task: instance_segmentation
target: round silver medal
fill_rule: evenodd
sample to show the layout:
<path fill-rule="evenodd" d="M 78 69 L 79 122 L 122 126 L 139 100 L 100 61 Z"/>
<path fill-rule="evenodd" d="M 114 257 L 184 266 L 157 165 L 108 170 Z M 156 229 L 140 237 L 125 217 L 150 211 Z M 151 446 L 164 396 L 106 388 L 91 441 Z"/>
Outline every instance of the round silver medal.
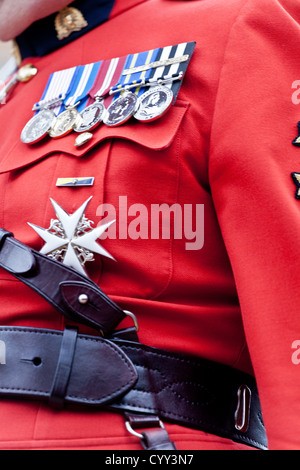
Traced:
<path fill-rule="evenodd" d="M 76 127 L 80 125 L 81 121 L 81 117 L 76 108 L 69 108 L 59 115 L 57 117 L 53 124 L 48 132 L 51 138 L 57 138 L 62 137 L 68 134 Z"/>
<path fill-rule="evenodd" d="M 92 130 L 101 123 L 104 115 L 105 108 L 102 102 L 97 101 L 85 108 L 80 114 L 82 120 L 80 125 L 74 127 L 74 131 L 81 133 Z"/>
<path fill-rule="evenodd" d="M 46 136 L 47 136 L 48 132 L 56 118 L 54 112 L 49 109 L 43 109 L 32 118 L 28 122 L 23 129 L 21 135 L 21 142 L 28 144 L 33 144 L 38 142 Z"/>
<path fill-rule="evenodd" d="M 155 120 L 159 118 L 168 111 L 168 109 L 172 106 L 173 98 L 173 92 L 168 88 L 164 86 L 158 85 L 152 87 L 147 91 L 139 97 L 139 106 L 137 111 L 134 115 L 135 118 L 140 121 L 150 122 Z"/>
<path fill-rule="evenodd" d="M 117 126 L 123 124 L 129 120 L 134 114 L 138 108 L 138 100 L 137 96 L 133 93 L 129 91 L 126 91 L 118 97 L 115 101 L 113 101 L 104 114 L 103 121 L 107 126 Z"/>

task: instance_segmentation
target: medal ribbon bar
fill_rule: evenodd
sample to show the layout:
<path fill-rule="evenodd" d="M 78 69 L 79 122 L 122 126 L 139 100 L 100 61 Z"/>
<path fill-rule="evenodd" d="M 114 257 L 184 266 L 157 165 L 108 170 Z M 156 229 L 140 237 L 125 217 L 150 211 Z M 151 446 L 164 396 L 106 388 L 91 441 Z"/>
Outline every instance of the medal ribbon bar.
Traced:
<path fill-rule="evenodd" d="M 151 63 L 147 65 L 144 65 L 123 70 L 122 75 L 132 74 L 138 72 L 145 71 L 149 69 L 153 69 L 161 66 L 165 67 L 173 64 L 177 64 L 182 62 L 186 62 L 189 58 L 188 54 L 178 57 L 174 57 L 169 59 L 161 60 L 154 62 Z"/>
<path fill-rule="evenodd" d="M 124 75 L 123 72 L 118 83 L 113 87 L 115 90 L 119 88 L 121 90 L 126 89 L 126 85 L 131 84 L 137 82 L 141 82 L 151 77 L 152 69 L 148 67 L 151 62 L 155 61 L 157 57 L 160 50 L 159 48 L 147 51 L 140 53 L 134 54 L 130 54 L 127 58 L 125 65 L 125 69 L 134 69 L 135 67 L 142 68 L 142 70 L 129 74 Z M 132 91 L 138 95 L 138 96 L 143 93 L 143 90 L 138 87 Z M 115 101 L 119 96 L 117 93 L 114 98 Z M 143 70 L 146 65 L 147 70 Z"/>
<path fill-rule="evenodd" d="M 89 92 L 94 83 L 100 68 L 101 68 L 102 61 L 99 62 L 88 64 L 84 66 L 81 66 L 73 83 L 72 88 L 69 92 L 64 104 L 65 104 L 65 107 L 73 107 L 77 104 L 78 111 L 81 111 L 85 106 L 89 96 Z"/>
<path fill-rule="evenodd" d="M 34 105 L 33 110 L 37 111 L 36 116 L 43 111 L 43 115 L 40 120 L 31 120 L 23 129 L 21 138 L 24 143 L 32 144 L 44 138 L 47 134 L 54 138 L 61 137 L 74 130 L 80 134 L 92 130 L 102 121 L 107 125 L 119 125 L 125 123 L 133 114 L 137 119 L 150 122 L 165 113 L 169 106 L 165 107 L 164 100 L 175 103 L 183 78 L 188 66 L 195 47 L 195 42 L 188 42 L 137 53 L 122 57 L 97 62 L 93 64 L 81 65 L 52 73 L 49 78 L 40 101 Z M 157 113 L 150 111 L 150 101 L 152 107 L 156 99 Z M 124 94 L 124 98 L 114 108 L 110 107 Z M 136 112 L 139 106 L 144 107 L 137 118 Z M 142 105 L 141 99 L 146 94 L 145 98 Z M 57 119 L 51 123 L 53 116 Z M 120 106 L 125 108 L 120 112 Z M 171 93 L 166 94 L 167 88 Z"/>
<path fill-rule="evenodd" d="M 78 67 L 74 67 L 52 73 L 49 78 L 46 86 L 40 101 L 33 106 L 33 110 L 39 112 L 41 108 L 48 107 L 52 102 L 59 101 L 59 104 L 54 107 L 53 111 L 55 115 L 57 115 L 64 111 L 64 105 L 62 104 L 64 100 L 68 95 L 72 89 L 75 80 L 77 75 L 80 71 L 80 66 Z"/>
<path fill-rule="evenodd" d="M 118 82 L 120 76 L 124 66 L 126 59 L 126 55 L 125 57 L 117 58 L 110 60 L 103 61 L 102 65 L 100 69 L 93 85 L 89 92 L 89 97 L 88 105 L 92 104 L 95 100 L 104 99 L 106 98 L 110 89 L 111 85 Z M 109 102 L 105 101 L 105 105 L 109 105 L 112 100 L 109 96 Z"/>

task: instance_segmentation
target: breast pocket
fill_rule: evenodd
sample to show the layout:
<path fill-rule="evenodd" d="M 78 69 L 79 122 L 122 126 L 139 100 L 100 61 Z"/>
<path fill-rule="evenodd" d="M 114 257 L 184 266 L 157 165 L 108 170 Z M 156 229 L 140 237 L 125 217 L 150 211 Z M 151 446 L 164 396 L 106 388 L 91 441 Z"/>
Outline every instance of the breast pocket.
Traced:
<path fill-rule="evenodd" d="M 95 130 L 92 140 L 83 147 L 74 147 L 75 133 L 60 139 L 49 139 L 32 146 L 27 146 L 18 140 L 2 158 L 0 164 L 1 225 L 14 233 L 16 237 L 38 250 L 42 247 L 43 242 L 27 223 L 29 222 L 47 229 L 55 215 L 50 198 L 56 201 L 70 215 L 92 195 L 85 217 L 96 226 L 109 220 L 114 220 L 110 228 L 98 241 L 113 257 L 115 261 L 96 254 L 93 262 L 85 264 L 89 276 L 111 295 L 141 298 L 157 298 L 164 290 L 172 277 L 173 207 L 177 203 L 180 168 L 180 158 L 181 124 L 189 105 L 185 102 L 177 101 L 170 111 L 159 120 L 149 123 L 141 123 L 133 119 L 124 125 L 117 127 L 101 126 Z M 57 187 L 58 178 L 80 178 L 89 177 L 93 179 L 93 186 L 77 186 Z"/>

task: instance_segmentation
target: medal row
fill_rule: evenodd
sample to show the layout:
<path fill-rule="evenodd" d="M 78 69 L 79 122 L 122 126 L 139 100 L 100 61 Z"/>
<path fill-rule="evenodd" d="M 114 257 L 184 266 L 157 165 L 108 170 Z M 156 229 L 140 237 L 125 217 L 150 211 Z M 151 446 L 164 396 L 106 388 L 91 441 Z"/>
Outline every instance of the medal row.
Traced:
<path fill-rule="evenodd" d="M 60 138 L 74 131 L 78 133 L 82 133 L 93 130 L 102 122 L 108 126 L 118 126 L 123 124 L 129 120 L 132 116 L 139 121 L 150 122 L 162 116 L 172 106 L 173 95 L 172 91 L 165 87 L 158 85 L 144 93 L 141 97 L 137 97 L 133 92 L 126 91 L 106 109 L 102 101 L 96 101 L 79 113 L 76 108 L 70 108 L 66 110 L 58 116 L 49 108 L 44 108 L 29 121 L 24 128 L 21 135 L 22 142 L 29 144 L 33 144 L 38 142 L 48 135 L 52 138 Z"/>
<path fill-rule="evenodd" d="M 28 144 L 35 144 L 47 136 L 56 139 L 64 136 L 73 131 L 81 135 L 76 141 L 75 145 L 81 145 L 91 138 L 92 134 L 82 135 L 93 130 L 101 123 L 112 127 L 124 124 L 132 117 L 142 122 L 152 122 L 165 114 L 175 102 L 182 80 L 194 48 L 195 43 L 184 43 L 179 45 L 145 52 L 124 57 L 73 68 L 53 73 L 50 77 L 40 101 L 34 105 L 32 110 L 37 112 L 23 128 L 21 135 L 21 142 Z M 172 50 L 176 50 L 175 57 L 169 57 Z M 161 76 L 163 71 L 167 71 L 166 75 Z"/>

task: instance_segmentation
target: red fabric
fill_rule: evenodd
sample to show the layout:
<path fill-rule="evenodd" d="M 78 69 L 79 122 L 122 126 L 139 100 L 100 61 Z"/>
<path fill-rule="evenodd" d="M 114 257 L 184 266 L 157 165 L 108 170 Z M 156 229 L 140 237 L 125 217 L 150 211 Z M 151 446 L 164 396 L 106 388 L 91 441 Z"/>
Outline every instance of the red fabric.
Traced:
<path fill-rule="evenodd" d="M 292 343 L 299 338 L 299 319 L 297 265 L 299 247 L 300 202 L 294 197 L 296 189 L 290 173 L 299 169 L 299 149 L 290 144 L 296 135 L 300 109 L 292 102 L 292 85 L 300 73 L 294 57 L 295 48 L 299 41 L 300 8 L 298 2 L 285 0 L 272 2 L 265 0 L 259 2 L 248 1 L 232 31 L 223 67 L 217 99 L 211 140 L 210 179 L 215 205 L 235 276 L 248 345 L 258 383 L 263 406 L 264 420 L 268 431 L 270 448 L 298 449 L 300 445 L 298 429 L 300 406 L 298 397 L 299 383 L 299 368 L 292 361 Z"/>
<path fill-rule="evenodd" d="M 0 225 L 13 232 L 17 238 L 38 250 L 44 243 L 26 222 L 47 228 L 54 215 L 50 196 L 70 214 L 93 194 L 86 216 L 97 224 L 101 221 L 100 204 L 107 203 L 118 209 L 121 196 L 126 196 L 128 207 L 134 204 L 200 204 L 204 204 L 204 246 L 198 250 L 186 250 L 186 240 L 169 239 L 126 239 L 117 231 L 117 238 L 104 240 L 100 243 L 116 258 L 117 262 L 102 258 L 86 266 L 91 278 L 121 306 L 136 313 L 140 326 L 139 340 L 152 346 L 196 355 L 221 362 L 251 373 L 253 366 L 258 383 L 270 448 L 299 448 L 299 370 L 292 360 L 292 342 L 300 338 L 298 304 L 299 292 L 297 274 L 300 213 L 290 172 L 300 170 L 300 150 L 290 145 L 297 132 L 298 108 L 291 102 L 291 86 L 298 73 L 296 56 L 300 37 L 299 29 L 300 7 L 294 0 L 205 0 L 185 1 L 155 0 L 141 1 L 118 0 L 109 22 L 47 57 L 32 60 L 40 70 L 36 78 L 27 84 L 19 84 L 11 99 L 0 111 Z M 131 121 L 119 128 L 99 127 L 88 145 L 79 149 L 74 148 L 74 134 L 59 140 L 48 140 L 31 147 L 20 142 L 21 129 L 32 115 L 31 106 L 40 98 L 50 73 L 64 68 L 178 43 L 196 40 L 197 46 L 175 105 L 161 120 L 146 124 Z M 117 415 L 86 410 L 55 412 L 43 404 L 0 400 L 0 449 L 19 449 L 30 448 L 139 449 L 138 440 L 125 431 L 123 418 Z M 64 319 L 36 294 L 1 270 L 0 274 L 1 324 L 56 328 L 63 328 Z M 221 438 L 174 425 L 169 425 L 170 435 L 180 449 L 240 449 L 245 447 Z M 91 188 L 56 188 L 57 177 L 95 176 L 95 185 Z M 135 218 L 128 216 L 128 225 Z"/>

